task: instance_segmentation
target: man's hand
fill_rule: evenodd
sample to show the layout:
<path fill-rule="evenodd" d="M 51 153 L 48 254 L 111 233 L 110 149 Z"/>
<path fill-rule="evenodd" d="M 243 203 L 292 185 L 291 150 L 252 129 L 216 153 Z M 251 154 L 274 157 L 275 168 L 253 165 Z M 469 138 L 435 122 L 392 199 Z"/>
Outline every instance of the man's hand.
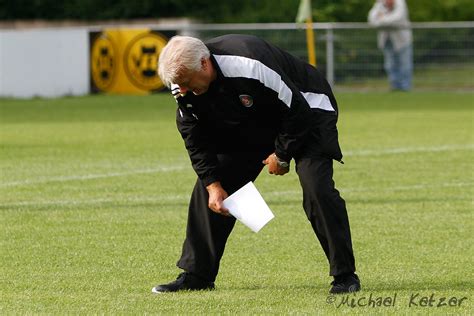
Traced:
<path fill-rule="evenodd" d="M 223 200 L 227 198 L 228 196 L 227 192 L 223 189 L 220 183 L 221 182 L 214 182 L 209 185 L 206 188 L 209 194 L 208 207 L 213 211 L 221 215 L 227 216 L 231 216 L 229 213 L 228 209 L 223 206 Z"/>
<path fill-rule="evenodd" d="M 266 165 L 268 165 L 268 170 L 270 174 L 279 175 L 283 175 L 289 172 L 289 163 L 287 167 L 282 167 L 278 162 L 278 157 L 274 153 L 270 155 L 262 162 Z"/>

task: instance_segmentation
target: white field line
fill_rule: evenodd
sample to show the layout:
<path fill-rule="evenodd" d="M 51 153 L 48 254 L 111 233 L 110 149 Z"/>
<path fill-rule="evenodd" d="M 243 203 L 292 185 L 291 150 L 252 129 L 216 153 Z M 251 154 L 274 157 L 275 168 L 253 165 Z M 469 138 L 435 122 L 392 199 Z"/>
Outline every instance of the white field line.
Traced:
<path fill-rule="evenodd" d="M 171 165 L 158 168 L 132 170 L 125 172 L 116 172 L 100 174 L 73 175 L 69 176 L 46 177 L 42 178 L 8 182 L 4 182 L 0 183 L 0 188 L 39 184 L 53 182 L 60 182 L 97 179 L 113 177 L 130 176 L 130 175 L 156 173 L 170 172 L 183 170 L 192 168 L 188 165 Z M 374 156 L 398 154 L 425 152 L 432 152 L 455 151 L 470 150 L 474 149 L 474 144 L 466 144 L 462 145 L 448 145 L 429 147 L 404 147 L 380 149 L 370 149 L 350 151 L 345 151 L 344 156 Z"/>
<path fill-rule="evenodd" d="M 97 205 L 109 203 L 114 203 L 120 205 L 125 205 L 129 203 L 134 203 L 138 202 L 143 203 L 154 203 L 158 204 L 161 202 L 186 202 L 190 199 L 190 195 L 184 195 L 158 195 L 155 197 L 127 197 L 122 199 L 112 198 L 83 199 L 75 200 L 65 200 L 43 201 L 33 202 L 35 201 L 26 201 L 15 203 L 8 203 L 0 204 L 0 207 L 8 207 L 31 206 L 33 205 L 38 206 L 69 206 L 92 205 Z"/>
<path fill-rule="evenodd" d="M 432 152 L 455 151 L 470 150 L 474 149 L 474 144 L 465 144 L 461 145 L 447 145 L 427 147 L 400 147 L 396 148 L 376 149 L 372 149 L 349 151 L 343 151 L 344 156 L 375 156 L 397 154 L 413 153 L 422 152 Z"/>
<path fill-rule="evenodd" d="M 379 187 L 375 188 L 371 187 L 349 188 L 337 188 L 341 193 L 362 192 L 381 192 L 404 191 L 410 191 L 430 189 L 444 188 L 451 187 L 474 187 L 474 182 L 457 182 L 453 183 L 429 184 L 422 184 L 402 186 L 384 187 Z M 289 196 L 298 194 L 302 194 L 302 190 L 288 190 L 284 191 L 274 191 L 266 193 L 265 196 Z"/>
<path fill-rule="evenodd" d="M 21 181 L 17 181 L 2 183 L 0 183 L 0 187 L 11 187 L 18 186 L 39 184 L 53 182 L 61 182 L 83 180 L 99 179 L 103 178 L 127 176 L 139 174 L 143 174 L 160 173 L 178 171 L 183 170 L 191 167 L 186 165 L 176 166 L 166 166 L 158 168 L 142 169 L 138 169 L 132 170 L 125 172 L 116 172 L 101 174 L 96 174 L 76 175 L 66 176 L 48 177 L 36 179 L 30 179 Z"/>
<path fill-rule="evenodd" d="M 191 194 L 179 194 L 177 195 L 158 195 L 151 197 L 138 196 L 121 198 L 104 198 L 90 199 L 70 200 L 26 201 L 0 204 L 0 207 L 12 207 L 33 206 L 37 207 L 42 206 L 79 206 L 88 205 L 93 206 L 110 203 L 113 203 L 117 205 L 125 205 L 129 203 L 150 203 L 159 204 L 163 202 L 179 202 L 188 203 Z M 424 184 L 403 186 L 368 188 L 370 187 L 358 188 L 343 188 L 339 190 L 343 193 L 356 192 L 382 192 L 405 191 L 411 191 L 442 188 L 453 187 L 474 187 L 474 182 L 456 182 L 458 183 Z M 280 197 L 301 198 L 301 190 L 286 190 L 284 191 L 277 191 L 265 192 L 262 194 L 265 198 L 274 197 Z"/>

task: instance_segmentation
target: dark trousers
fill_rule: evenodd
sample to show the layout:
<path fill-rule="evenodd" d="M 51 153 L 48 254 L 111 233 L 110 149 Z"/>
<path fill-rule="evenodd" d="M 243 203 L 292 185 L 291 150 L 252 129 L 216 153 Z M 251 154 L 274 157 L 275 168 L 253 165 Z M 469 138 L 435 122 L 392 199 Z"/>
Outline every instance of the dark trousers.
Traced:
<path fill-rule="evenodd" d="M 332 159 L 321 157 L 317 158 L 302 158 L 297 160 L 297 170 L 303 190 L 303 206 L 314 230 L 330 263 L 330 275 L 338 275 L 355 271 L 354 259 L 348 219 L 344 201 L 334 187 Z M 186 271 L 197 275 L 206 280 L 214 281 L 218 272 L 220 260 L 223 254 L 226 242 L 235 224 L 235 218 L 223 216 L 215 213 L 208 208 L 208 193 L 202 182 L 198 179 L 192 194 L 189 209 L 186 238 L 183 245 L 182 255 L 176 266 Z M 254 153 L 219 155 L 222 173 L 221 184 L 229 195 L 250 181 L 254 181 L 263 167 L 262 161 L 271 153 Z"/>
<path fill-rule="evenodd" d="M 297 161 L 296 168 L 303 191 L 303 207 L 315 233 L 325 253 L 330 265 L 330 270 L 329 274 L 332 276 L 355 272 L 355 262 L 353 253 L 350 229 L 348 217 L 345 202 L 335 188 L 335 184 L 333 180 L 333 160 L 329 158 L 319 157 L 317 158 L 302 158 Z"/>

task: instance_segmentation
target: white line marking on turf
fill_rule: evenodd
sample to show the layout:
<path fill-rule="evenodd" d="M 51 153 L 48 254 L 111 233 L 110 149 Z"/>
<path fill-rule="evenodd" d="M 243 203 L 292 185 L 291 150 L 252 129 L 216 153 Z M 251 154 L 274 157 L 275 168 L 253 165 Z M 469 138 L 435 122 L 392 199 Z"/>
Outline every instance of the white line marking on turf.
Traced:
<path fill-rule="evenodd" d="M 116 172 L 101 174 L 76 175 L 68 176 L 63 176 L 44 178 L 10 182 L 4 183 L 0 183 L 0 187 L 8 187 L 25 185 L 38 184 L 50 182 L 61 182 L 81 180 L 87 180 L 105 178 L 126 176 L 138 174 L 145 174 L 167 172 L 179 171 L 191 167 L 182 165 L 183 166 L 167 166 L 158 168 L 150 169 L 139 169 L 133 170 L 126 172 Z"/>
<path fill-rule="evenodd" d="M 414 153 L 421 152 L 434 152 L 451 151 L 470 150 L 474 149 L 474 144 L 464 144 L 462 145 L 447 145 L 428 147 L 403 147 L 380 149 L 372 149 L 349 151 L 345 151 L 342 153 L 346 156 L 372 156 L 396 154 Z"/>
<path fill-rule="evenodd" d="M 432 189 L 450 187 L 470 187 L 474 186 L 474 182 L 458 182 L 454 183 L 430 184 L 420 184 L 403 186 L 385 187 L 379 187 L 375 188 L 371 187 L 351 188 L 337 188 L 340 192 L 344 193 L 359 192 L 382 192 L 419 190 Z M 302 194 L 302 190 L 287 190 L 285 191 L 274 191 L 266 193 L 265 192 L 265 196 L 282 196 L 294 194 Z"/>
<path fill-rule="evenodd" d="M 190 199 L 190 195 L 186 195 L 171 195 L 165 196 L 161 195 L 157 195 L 157 197 L 140 197 L 110 198 L 85 199 L 83 200 L 65 200 L 43 201 L 24 201 L 16 203 L 8 203 L 0 204 L 0 207 L 31 206 L 31 205 L 38 206 L 69 206 L 92 205 L 99 205 L 105 203 L 110 203 L 112 202 L 117 205 L 125 205 L 129 203 L 134 203 L 138 202 L 143 203 L 150 203 L 169 202 L 186 201 Z"/>
<path fill-rule="evenodd" d="M 164 166 L 160 168 L 152 169 L 143 169 L 133 170 L 126 172 L 116 172 L 100 174 L 78 175 L 51 177 L 49 177 L 19 181 L 0 183 L 0 188 L 39 184 L 51 182 L 60 182 L 97 179 L 103 178 L 127 176 L 138 174 L 142 174 L 166 172 L 178 171 L 187 169 L 191 169 L 190 165 L 184 165 L 178 166 L 175 165 L 171 166 Z M 350 151 L 345 151 L 344 156 L 373 156 L 425 152 L 434 152 L 451 151 L 470 150 L 474 149 L 474 144 L 465 144 L 463 145 L 448 145 L 428 147 L 404 147 L 380 149 L 370 149 Z"/>
<path fill-rule="evenodd" d="M 182 202 L 187 203 L 190 197 L 190 192 L 189 194 L 167 195 L 158 195 L 155 197 L 147 197 L 133 196 L 110 198 L 104 198 L 77 200 L 34 201 L 26 201 L 10 203 L 4 203 L 0 204 L 0 207 L 12 207 L 33 206 L 37 207 L 42 206 L 69 206 L 98 205 L 106 203 L 113 203 L 116 205 L 126 205 L 129 203 L 151 203 L 160 204 L 160 202 Z M 366 187 L 362 188 L 345 188 L 339 189 L 342 193 L 357 192 L 376 192 L 409 191 L 440 188 L 455 187 L 470 187 L 474 186 L 474 182 L 459 182 L 457 183 L 427 184 L 412 185 L 406 186 L 383 187 L 371 188 Z M 283 196 L 291 198 L 299 198 L 302 193 L 301 190 L 287 190 L 283 191 L 279 191 L 263 192 L 263 196 L 268 198 L 276 196 L 281 197 Z"/>

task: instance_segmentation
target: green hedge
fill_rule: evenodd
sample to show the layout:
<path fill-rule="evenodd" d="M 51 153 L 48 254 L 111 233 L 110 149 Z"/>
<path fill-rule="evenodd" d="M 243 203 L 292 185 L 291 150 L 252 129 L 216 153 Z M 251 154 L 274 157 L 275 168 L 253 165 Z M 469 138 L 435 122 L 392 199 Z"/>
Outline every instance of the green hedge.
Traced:
<path fill-rule="evenodd" d="M 52 0 L 0 0 L 0 19 L 4 20 L 27 19 L 36 19 L 59 20 L 65 19 L 90 20 L 125 19 L 176 17 L 189 17 L 198 19 L 204 22 L 238 22 L 242 23 L 253 22 L 294 22 L 300 0 L 240 0 L 236 1 L 194 0 L 139 0 L 135 1 L 123 0 L 66 0 L 62 1 Z M 474 20 L 474 0 L 407 0 L 412 21 L 461 21 Z M 315 22 L 361 22 L 366 21 L 368 11 L 375 0 L 313 0 L 313 14 Z"/>

